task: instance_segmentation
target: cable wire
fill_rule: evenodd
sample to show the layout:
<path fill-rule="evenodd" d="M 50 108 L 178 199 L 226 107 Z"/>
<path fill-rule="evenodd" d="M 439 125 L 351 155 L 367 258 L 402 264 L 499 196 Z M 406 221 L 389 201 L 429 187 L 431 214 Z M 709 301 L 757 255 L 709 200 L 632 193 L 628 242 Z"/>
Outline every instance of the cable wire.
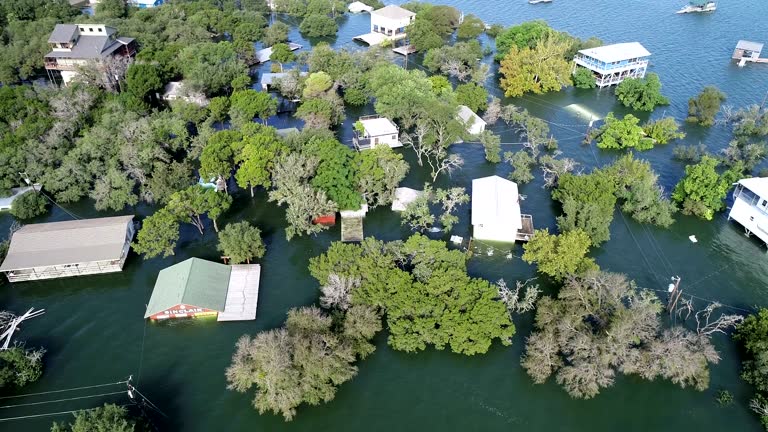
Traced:
<path fill-rule="evenodd" d="M 75 410 L 66 411 L 50 413 L 31 415 L 12 417 L 4 418 L 0 418 L 0 422 L 27 419 L 33 418 L 37 418 L 49 416 L 55 416 L 74 413 L 84 411 L 91 411 L 102 408 L 100 406 L 95 408 L 91 408 Z M 117 406 L 123 407 L 135 404 L 123 404 Z"/>
<path fill-rule="evenodd" d="M 125 384 L 128 382 L 126 381 L 120 381 L 118 382 L 87 386 L 65 389 L 49 391 L 45 392 L 31 393 L 19 395 L 7 396 L 0 397 L 0 400 L 5 399 L 24 397 L 34 396 L 47 394 L 58 393 L 87 389 L 116 385 Z"/>
<path fill-rule="evenodd" d="M 11 405 L 4 406 L 0 406 L 0 409 L 14 408 L 19 407 L 40 405 L 75 400 L 93 398 L 118 394 L 122 394 L 126 392 L 124 389 L 120 391 L 100 394 L 83 396 L 62 399 L 56 400 L 36 402 L 30 403 Z"/>

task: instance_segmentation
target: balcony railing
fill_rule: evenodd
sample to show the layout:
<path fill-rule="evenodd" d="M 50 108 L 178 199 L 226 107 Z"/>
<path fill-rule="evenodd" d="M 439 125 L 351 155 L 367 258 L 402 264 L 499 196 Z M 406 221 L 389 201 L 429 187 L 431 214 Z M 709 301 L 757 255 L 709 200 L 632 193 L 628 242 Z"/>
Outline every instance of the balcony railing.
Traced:
<path fill-rule="evenodd" d="M 574 60 L 577 64 L 594 70 L 603 71 L 607 73 L 613 72 L 626 69 L 630 69 L 648 66 L 648 60 L 641 60 L 618 64 L 606 64 L 584 56 L 577 56 Z"/>

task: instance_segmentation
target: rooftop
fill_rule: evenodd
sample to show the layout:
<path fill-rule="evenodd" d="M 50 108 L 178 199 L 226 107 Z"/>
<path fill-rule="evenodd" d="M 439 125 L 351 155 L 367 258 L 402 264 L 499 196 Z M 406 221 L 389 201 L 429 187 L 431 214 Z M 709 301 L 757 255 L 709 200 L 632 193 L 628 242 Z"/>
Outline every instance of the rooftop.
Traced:
<path fill-rule="evenodd" d="M 385 18 L 389 19 L 396 20 L 404 19 L 412 17 L 417 14 L 401 7 L 394 5 L 389 5 L 380 9 L 372 11 L 370 15 L 376 15 Z"/>
<path fill-rule="evenodd" d="M 743 40 L 739 40 L 737 44 L 736 49 L 746 50 L 751 51 L 757 52 L 761 52 L 764 44 L 756 42 L 749 41 Z"/>
<path fill-rule="evenodd" d="M 365 129 L 366 133 L 370 136 L 375 137 L 375 136 L 396 135 L 399 133 L 397 126 L 392 121 L 387 118 L 381 117 L 376 118 L 362 119 L 359 120 Z"/>
<path fill-rule="evenodd" d="M 265 86 L 272 85 L 275 79 L 279 79 L 286 76 L 290 73 L 286 71 L 287 72 L 273 73 L 265 73 L 261 74 L 260 85 Z M 298 74 L 301 76 L 306 76 L 309 74 L 303 71 Z"/>
<path fill-rule="evenodd" d="M 180 304 L 190 305 L 222 312 L 226 303 L 231 267 L 226 265 L 195 258 L 190 258 L 182 262 L 163 269 L 159 273 L 144 317 L 146 318 Z"/>
<path fill-rule="evenodd" d="M 463 105 L 459 106 L 458 116 L 468 127 L 477 124 L 481 124 L 485 125 L 487 123 L 468 107 Z"/>
<path fill-rule="evenodd" d="M 472 225 L 487 225 L 512 224 L 517 230 L 522 228 L 520 207 L 518 201 L 518 189 L 516 183 L 497 176 L 490 176 L 472 180 L 472 186 L 471 221 Z"/>
<path fill-rule="evenodd" d="M 740 179 L 738 183 L 742 185 L 762 198 L 768 199 L 768 177 L 753 177 L 755 178 Z"/>
<path fill-rule="evenodd" d="M 630 42 L 628 43 L 620 43 L 582 50 L 578 52 L 584 55 L 604 62 L 609 63 L 638 58 L 646 57 L 652 54 L 638 42 Z"/>
<path fill-rule="evenodd" d="M 124 216 L 26 225 L 13 234 L 7 257 L 0 267 L 0 271 L 16 270 L 47 266 L 63 265 L 120 259 L 126 240 L 127 224 L 133 220 L 133 216 Z"/>
<path fill-rule="evenodd" d="M 78 24 L 56 24 L 50 36 L 49 35 L 48 43 L 67 43 L 73 40 L 78 31 Z"/>

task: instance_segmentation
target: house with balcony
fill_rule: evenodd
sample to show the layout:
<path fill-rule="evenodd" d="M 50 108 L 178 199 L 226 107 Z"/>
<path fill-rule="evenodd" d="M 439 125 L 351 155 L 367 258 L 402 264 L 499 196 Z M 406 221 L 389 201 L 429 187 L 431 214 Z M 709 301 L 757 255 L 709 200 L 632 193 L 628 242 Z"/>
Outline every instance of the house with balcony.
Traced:
<path fill-rule="evenodd" d="M 751 178 L 739 180 L 735 188 L 733 195 L 734 202 L 728 216 L 729 220 L 734 220 L 743 226 L 747 235 L 755 234 L 759 239 L 768 245 L 768 177 L 761 178 Z"/>
<path fill-rule="evenodd" d="M 128 4 L 141 9 L 152 8 L 161 6 L 164 2 L 164 0 L 128 0 Z"/>
<path fill-rule="evenodd" d="M 389 119 L 375 115 L 360 117 L 356 123 L 353 138 L 353 143 L 356 149 L 361 150 L 371 149 L 381 145 L 385 145 L 394 148 L 402 147 L 402 143 L 399 140 L 399 128 Z"/>
<path fill-rule="evenodd" d="M 117 29 L 101 24 L 57 24 L 47 41 L 52 51 L 45 55 L 45 69 L 51 73 L 57 71 L 66 86 L 78 73 L 79 68 L 94 62 L 98 65 L 103 65 L 104 61 L 112 57 L 125 57 L 132 58 L 136 52 L 136 43 L 133 38 L 117 37 Z"/>
<path fill-rule="evenodd" d="M 626 78 L 643 78 L 646 73 L 651 53 L 638 42 L 622 43 L 581 50 L 575 55 L 573 72 L 578 67 L 583 67 L 593 72 L 597 86 L 601 88 L 621 83 Z"/>
<path fill-rule="evenodd" d="M 398 45 L 398 42 L 403 41 L 407 38 L 406 27 L 414 21 L 416 14 L 408 10 L 395 5 L 388 5 L 383 8 L 376 10 L 370 12 L 371 19 L 370 26 L 370 33 L 358 36 L 353 39 L 361 41 L 371 46 L 379 45 L 385 41 L 391 41 L 394 45 Z"/>

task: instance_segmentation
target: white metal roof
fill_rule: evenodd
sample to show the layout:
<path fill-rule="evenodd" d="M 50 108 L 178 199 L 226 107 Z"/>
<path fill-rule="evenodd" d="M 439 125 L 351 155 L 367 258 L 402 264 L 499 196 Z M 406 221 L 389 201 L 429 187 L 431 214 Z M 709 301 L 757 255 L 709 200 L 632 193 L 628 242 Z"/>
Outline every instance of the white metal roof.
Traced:
<path fill-rule="evenodd" d="M 470 129 L 475 125 L 481 125 L 485 126 L 487 123 L 468 107 L 460 104 L 458 114 L 459 118 L 463 121 L 468 129 Z"/>
<path fill-rule="evenodd" d="M 359 40 L 369 45 L 370 46 L 374 46 L 379 45 L 388 39 L 386 35 L 377 32 L 373 32 L 354 37 L 353 39 Z"/>
<path fill-rule="evenodd" d="M 743 185 L 743 186 L 762 198 L 768 199 L 768 177 L 753 177 L 755 178 L 750 178 L 739 180 L 739 184 Z"/>
<path fill-rule="evenodd" d="M 404 211 L 409 204 L 417 199 L 425 192 L 417 190 L 410 188 L 404 187 L 400 187 L 395 189 L 395 194 L 391 208 L 394 211 Z"/>
<path fill-rule="evenodd" d="M 471 221 L 472 225 L 498 225 L 509 224 L 518 229 L 522 229 L 521 213 L 519 204 L 517 184 L 511 181 L 494 175 L 489 177 L 480 178 L 472 180 L 472 210 Z"/>
<path fill-rule="evenodd" d="M 739 49 L 751 51 L 758 52 L 762 51 L 764 44 L 756 42 L 749 41 L 743 40 L 739 40 L 735 49 Z"/>
<path fill-rule="evenodd" d="M 389 5 L 380 9 L 372 11 L 370 15 L 375 15 L 389 19 L 396 20 L 407 19 L 416 15 L 415 13 L 401 7 L 394 5 Z"/>
<path fill-rule="evenodd" d="M 367 134 L 372 137 L 388 135 L 398 135 L 398 128 L 392 121 L 386 118 L 380 117 L 378 118 L 360 120 Z"/>
<path fill-rule="evenodd" d="M 579 53 L 604 62 L 608 63 L 637 58 L 647 57 L 652 54 L 638 42 L 630 42 L 628 43 L 621 43 L 593 48 L 580 50 Z"/>

